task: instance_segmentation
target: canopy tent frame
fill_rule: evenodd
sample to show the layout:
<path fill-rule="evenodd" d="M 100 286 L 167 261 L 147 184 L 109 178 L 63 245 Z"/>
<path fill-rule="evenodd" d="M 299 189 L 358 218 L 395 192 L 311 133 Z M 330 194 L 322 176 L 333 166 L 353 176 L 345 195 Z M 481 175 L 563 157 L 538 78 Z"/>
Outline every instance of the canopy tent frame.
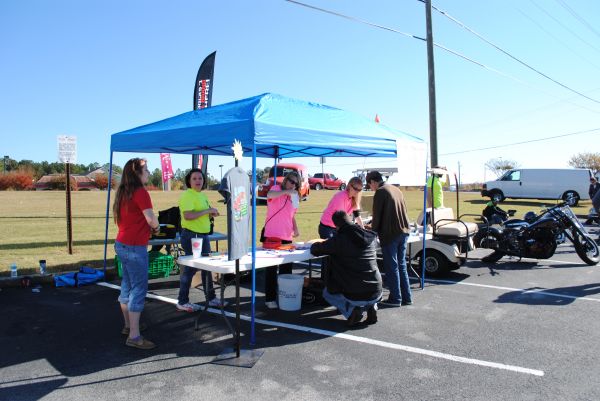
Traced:
<path fill-rule="evenodd" d="M 265 157 L 277 159 L 287 157 L 398 157 L 397 140 L 410 141 L 422 145 L 424 172 L 427 168 L 426 144 L 422 139 L 390 128 L 360 116 L 328 106 L 267 93 L 261 95 L 187 113 L 111 135 L 109 181 L 112 177 L 113 153 L 118 152 L 201 154 L 232 156 L 231 147 L 234 140 L 239 140 L 244 150 L 252 153 L 252 189 L 256 189 L 256 157 Z M 250 345 L 255 345 L 255 302 L 256 278 L 255 274 L 256 250 L 256 197 L 252 196 L 252 264 L 251 325 Z M 104 270 L 106 265 L 111 188 L 109 185 L 107 196 L 104 255 Z M 420 287 L 424 288 L 424 264 Z M 415 174 L 420 177 L 423 172 L 415 170 Z"/>

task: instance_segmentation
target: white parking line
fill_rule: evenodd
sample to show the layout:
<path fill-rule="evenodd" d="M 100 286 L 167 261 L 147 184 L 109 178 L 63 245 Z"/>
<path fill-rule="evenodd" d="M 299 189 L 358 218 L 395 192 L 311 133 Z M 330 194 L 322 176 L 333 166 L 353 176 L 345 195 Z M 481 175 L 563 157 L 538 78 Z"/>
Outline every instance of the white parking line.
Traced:
<path fill-rule="evenodd" d="M 467 364 L 475 365 L 533 375 L 538 376 L 544 376 L 544 371 L 522 367 L 458 356 L 450 354 L 393 343 L 326 330 L 262 319 L 255 319 L 255 323 L 271 326 L 278 327 L 336 338 L 378 346 L 432 357 Z M 148 293 L 147 297 L 174 304 L 178 301 L 177 300 Z M 98 285 L 120 290 L 120 286 L 103 282 L 99 282 Z M 220 309 L 208 308 L 209 313 L 221 314 Z M 241 319 L 247 321 L 251 320 L 250 316 L 240 315 Z M 234 318 L 236 314 L 229 312 L 224 313 L 229 317 Z"/>
<path fill-rule="evenodd" d="M 450 354 L 398 344 L 362 337 L 326 330 L 319 329 L 298 325 L 260 319 L 255 319 L 256 322 L 261 324 L 278 327 L 338 338 L 394 349 L 417 354 L 425 355 L 436 358 L 448 360 L 461 363 L 476 365 L 505 370 L 538 376 L 544 376 L 544 371 L 505 364 L 463 357 Z M 251 319 L 243 314 L 241 318 L 248 321 Z M 227 315 L 234 316 L 233 312 Z"/>
<path fill-rule="evenodd" d="M 177 300 L 170 298 L 153 294 L 151 293 L 147 293 L 146 297 L 149 298 L 154 299 L 173 304 L 177 304 Z M 105 282 L 99 282 L 95 284 L 102 286 L 118 290 L 122 289 L 121 288 L 120 286 L 112 284 Z"/>

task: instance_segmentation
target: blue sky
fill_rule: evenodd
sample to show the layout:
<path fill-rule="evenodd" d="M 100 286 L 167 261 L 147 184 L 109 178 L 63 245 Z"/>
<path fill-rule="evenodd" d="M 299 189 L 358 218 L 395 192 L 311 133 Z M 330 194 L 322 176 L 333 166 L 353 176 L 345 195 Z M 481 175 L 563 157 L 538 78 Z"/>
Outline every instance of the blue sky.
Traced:
<path fill-rule="evenodd" d="M 55 1 L 8 0 L 0 2 L 0 45 L 3 61 L 0 65 L 0 130 L 2 154 L 14 159 L 57 160 L 56 135 L 75 135 L 78 139 L 78 163 L 108 162 L 110 134 L 192 110 L 193 81 L 202 59 L 217 50 L 213 105 L 270 92 L 331 105 L 372 118 L 377 114 L 385 125 L 428 139 L 429 131 L 426 42 L 299 6 L 282 0 L 192 1 Z M 433 11 L 434 42 L 488 67 L 478 65 L 436 47 L 435 52 L 439 162 L 455 170 L 460 162 L 463 183 L 493 178 L 483 165 L 488 159 L 500 157 L 517 161 L 522 167 L 566 167 L 569 157 L 581 151 L 597 152 L 600 130 L 600 2 L 593 0 L 442 0 L 433 4 L 520 60 L 566 86 L 595 100 L 586 99 L 548 80 L 495 49 L 438 12 Z M 305 0 L 310 4 L 420 37 L 425 37 L 425 5 L 417 0 L 389 1 Z M 330 159 L 324 168 L 346 179 L 356 167 L 394 165 L 387 159 Z M 234 164 L 231 158 L 211 157 L 208 171 L 218 178 L 222 163 L 224 171 Z M 589 133 L 465 153 L 458 152 L 594 130 Z M 313 173 L 322 170 L 317 158 L 300 159 Z M 188 168 L 190 156 L 173 156 L 174 168 Z M 115 162 L 122 165 L 132 154 L 115 154 Z M 159 167 L 158 155 L 146 155 L 152 168 Z M 259 159 L 259 167 L 270 165 L 272 160 Z"/>

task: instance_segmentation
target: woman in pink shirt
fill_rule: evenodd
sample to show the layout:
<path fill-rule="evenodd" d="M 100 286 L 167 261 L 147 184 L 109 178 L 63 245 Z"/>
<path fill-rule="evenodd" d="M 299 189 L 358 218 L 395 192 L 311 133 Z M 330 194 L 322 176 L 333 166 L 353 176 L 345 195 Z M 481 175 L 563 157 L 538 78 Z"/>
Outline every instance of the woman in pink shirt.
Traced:
<path fill-rule="evenodd" d="M 281 186 L 275 185 L 271 188 L 267 194 L 267 213 L 265 222 L 264 237 L 269 238 L 280 239 L 282 244 L 288 244 L 292 242 L 293 237 L 300 236 L 296 222 L 295 217 L 300 197 L 300 177 L 297 172 L 293 171 L 285 175 Z M 265 277 L 265 304 L 270 309 L 276 309 L 277 281 L 278 267 L 281 274 L 288 274 L 292 273 L 292 264 L 283 264 L 279 266 L 274 266 L 266 268 Z"/>
<path fill-rule="evenodd" d="M 319 235 L 321 239 L 327 239 L 333 237 L 336 231 L 335 226 L 332 220 L 332 216 L 336 211 L 341 210 L 345 211 L 349 215 L 353 215 L 357 224 L 363 227 L 363 224 L 359 214 L 360 206 L 361 193 L 363 186 L 362 180 L 358 177 L 352 177 L 348 183 L 345 190 L 337 192 L 332 198 L 323 212 L 318 229 Z"/>

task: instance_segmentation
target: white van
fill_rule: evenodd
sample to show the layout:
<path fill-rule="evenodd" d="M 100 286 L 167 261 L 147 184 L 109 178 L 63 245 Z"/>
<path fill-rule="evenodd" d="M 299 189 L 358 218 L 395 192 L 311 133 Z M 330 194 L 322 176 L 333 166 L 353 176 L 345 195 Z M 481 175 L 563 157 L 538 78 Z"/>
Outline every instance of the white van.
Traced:
<path fill-rule="evenodd" d="M 513 169 L 508 171 L 495 181 L 489 181 L 484 184 L 481 192 L 482 196 L 487 196 L 498 201 L 502 201 L 506 198 L 527 199 L 564 199 L 573 198 L 575 206 L 580 199 L 589 199 L 588 191 L 592 174 L 589 169 L 575 169 L 571 168 L 559 169 L 524 169 Z"/>

